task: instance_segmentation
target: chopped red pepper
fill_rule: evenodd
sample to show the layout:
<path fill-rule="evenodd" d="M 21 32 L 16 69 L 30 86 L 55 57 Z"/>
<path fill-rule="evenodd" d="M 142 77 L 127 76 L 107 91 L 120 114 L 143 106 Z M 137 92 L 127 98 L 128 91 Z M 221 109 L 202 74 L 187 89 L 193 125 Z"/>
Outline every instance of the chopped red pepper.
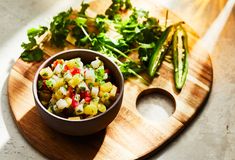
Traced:
<path fill-rule="evenodd" d="M 85 100 L 88 104 L 91 100 L 91 97 L 85 97 Z"/>
<path fill-rule="evenodd" d="M 60 59 L 57 59 L 57 60 L 53 62 L 52 68 L 55 68 L 58 64 L 62 64 L 64 62 Z"/>
<path fill-rule="evenodd" d="M 75 95 L 72 95 L 72 102 L 71 106 L 74 108 L 78 106 L 78 101 L 75 100 Z"/>
<path fill-rule="evenodd" d="M 70 70 L 70 71 L 72 75 L 79 74 L 80 74 L 80 69 L 75 67 Z"/>
<path fill-rule="evenodd" d="M 74 96 L 73 89 L 70 85 L 68 88 L 68 92 L 70 96 Z"/>
<path fill-rule="evenodd" d="M 89 91 L 85 91 L 85 100 L 88 104 L 91 100 L 91 95 Z"/>
<path fill-rule="evenodd" d="M 68 71 L 69 69 L 69 68 L 66 64 L 64 67 L 64 72 Z"/>
<path fill-rule="evenodd" d="M 89 91 L 85 91 L 85 97 L 91 97 L 91 95 Z"/>
<path fill-rule="evenodd" d="M 53 62 L 52 68 L 55 68 L 57 66 L 58 62 L 59 61 L 54 61 L 54 64 Z"/>

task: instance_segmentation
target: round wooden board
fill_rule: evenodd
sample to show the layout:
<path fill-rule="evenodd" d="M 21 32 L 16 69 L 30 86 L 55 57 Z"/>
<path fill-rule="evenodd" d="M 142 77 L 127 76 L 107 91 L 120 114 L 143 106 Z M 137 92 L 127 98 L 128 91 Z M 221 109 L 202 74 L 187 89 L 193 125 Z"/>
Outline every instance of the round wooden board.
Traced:
<path fill-rule="evenodd" d="M 44 124 L 37 110 L 36 110 L 32 92 L 32 82 L 34 74 L 41 63 L 26 63 L 19 59 L 13 66 L 9 76 L 8 89 L 9 102 L 15 121 L 21 132 L 31 145 L 46 156 L 52 159 L 66 159 L 70 160 L 75 159 L 128 159 L 135 159 L 142 158 L 156 150 L 181 131 L 184 127 L 202 106 L 209 94 L 211 89 L 213 75 L 211 62 L 208 53 L 199 46 L 199 37 L 194 33 L 190 27 L 186 26 L 188 32 L 190 49 L 189 64 L 189 73 L 186 84 L 180 93 L 175 90 L 173 75 L 173 65 L 164 61 L 160 71 L 160 76 L 155 78 L 150 86 L 146 86 L 136 79 L 130 79 L 125 82 L 125 87 L 123 103 L 120 112 L 113 122 L 104 130 L 93 135 L 81 137 L 76 137 L 63 135 L 51 129 Z M 160 123 L 154 123 L 143 118 L 138 112 L 136 108 L 136 100 L 142 91 L 152 88 L 160 88 L 170 93 L 175 98 L 175 111 L 168 119 Z M 164 19 L 165 9 L 161 8 L 150 2 L 138 0 L 134 4 L 148 10 L 152 16 L 161 17 Z M 101 13 L 111 4 L 101 0 L 97 0 L 92 2 L 89 9 L 91 13 Z M 62 50 L 46 44 L 45 48 L 46 58 Z M 177 22 L 181 20 L 169 12 L 169 18 L 171 22 Z M 65 49 L 74 48 L 73 46 L 69 46 Z M 150 93 L 155 90 L 149 90 Z"/>

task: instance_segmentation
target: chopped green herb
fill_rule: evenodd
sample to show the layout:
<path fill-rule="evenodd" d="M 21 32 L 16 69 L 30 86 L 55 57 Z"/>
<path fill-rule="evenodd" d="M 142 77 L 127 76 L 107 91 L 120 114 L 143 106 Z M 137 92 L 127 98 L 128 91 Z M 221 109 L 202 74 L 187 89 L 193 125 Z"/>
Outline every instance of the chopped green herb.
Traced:
<path fill-rule="evenodd" d="M 88 3 L 84 3 L 84 0 L 81 5 L 82 8 L 81 9 L 79 12 L 80 17 L 81 16 L 86 14 L 85 13 L 87 9 L 89 6 L 89 4 Z"/>
<path fill-rule="evenodd" d="M 168 37 L 166 42 L 162 39 L 167 28 L 168 10 L 166 13 L 165 25 L 160 25 L 158 18 L 150 16 L 148 11 L 140 10 L 134 8 L 129 0 L 112 0 L 112 3 L 103 15 L 98 14 L 94 19 L 85 14 L 89 6 L 89 4 L 82 2 L 80 11 L 74 10 L 71 7 L 68 11 L 61 12 L 53 18 L 49 29 L 51 35 L 50 42 L 57 47 L 66 47 L 66 40 L 80 48 L 85 48 L 94 50 L 104 54 L 107 56 L 118 65 L 125 78 L 131 76 L 135 76 L 147 83 L 147 81 L 139 74 L 148 69 L 148 73 L 150 77 L 154 77 L 164 58 L 168 51 L 171 51 L 172 40 L 172 34 Z M 43 59 L 43 52 L 40 48 L 40 46 L 37 42 L 37 38 L 48 31 L 48 27 L 40 27 L 28 30 L 28 35 L 29 43 L 22 43 L 21 47 L 25 50 L 21 55 L 22 60 L 30 62 L 33 61 L 39 61 Z M 95 73 L 97 77 L 96 81 L 102 83 L 104 82 L 99 79 L 103 79 L 105 72 L 101 69 L 97 69 Z M 158 59 L 158 52 L 156 53 L 159 43 L 164 44 L 159 52 L 165 52 Z M 138 60 L 133 60 L 128 54 L 133 53 L 138 55 Z M 123 18 L 121 16 L 127 12 L 130 13 L 129 17 Z M 157 60 L 153 62 L 153 56 Z M 183 24 L 180 22 L 174 25 Z M 170 60 L 167 57 L 164 59 Z"/>
<path fill-rule="evenodd" d="M 50 24 L 50 31 L 52 34 L 51 40 L 53 44 L 54 44 L 59 47 L 63 47 L 65 42 L 65 40 L 69 32 L 68 26 L 71 24 L 71 19 L 70 21 L 69 17 L 72 12 L 72 11 L 71 7 L 68 11 L 59 13 L 57 16 L 53 17 L 53 21 Z"/>
<path fill-rule="evenodd" d="M 39 48 L 38 47 L 32 50 L 26 50 L 23 52 L 22 52 L 20 57 L 22 60 L 27 62 L 40 61 L 43 59 L 43 51 Z"/>
<path fill-rule="evenodd" d="M 125 11 L 132 8 L 132 4 L 131 4 L 130 0 L 112 0 L 112 5 L 106 10 L 105 14 L 109 16 L 110 19 L 113 19 L 115 15 L 122 11 Z"/>
<path fill-rule="evenodd" d="M 105 72 L 103 65 L 102 67 L 97 68 L 95 71 L 96 81 L 98 82 L 102 82 L 104 78 Z"/>
<path fill-rule="evenodd" d="M 52 88 L 53 86 L 53 82 L 49 79 L 50 80 L 46 80 L 46 85 L 48 88 Z"/>
<path fill-rule="evenodd" d="M 30 62 L 34 61 L 38 61 L 42 60 L 43 56 L 43 51 L 39 48 L 39 44 L 37 44 L 36 38 L 37 38 L 43 34 L 48 30 L 47 27 L 41 26 L 38 28 L 32 28 L 27 31 L 27 34 L 29 42 L 27 43 L 22 42 L 21 46 L 24 50 L 21 54 L 20 58 L 25 61 Z"/>

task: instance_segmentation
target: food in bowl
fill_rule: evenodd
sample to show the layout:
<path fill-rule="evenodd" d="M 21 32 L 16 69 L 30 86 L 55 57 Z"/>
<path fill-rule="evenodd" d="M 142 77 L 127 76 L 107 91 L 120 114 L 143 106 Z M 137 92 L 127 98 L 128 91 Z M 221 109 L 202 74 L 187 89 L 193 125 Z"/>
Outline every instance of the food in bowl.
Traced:
<path fill-rule="evenodd" d="M 72 49 L 70 50 L 63 51 L 54 55 L 50 57 L 44 62 L 41 65 L 35 74 L 34 80 L 32 85 L 33 93 L 35 104 L 42 119 L 44 123 L 53 129 L 59 132 L 64 134 L 78 136 L 89 135 L 97 132 L 103 129 L 109 125 L 113 121 L 117 115 L 121 107 L 123 98 L 124 88 L 124 79 L 120 70 L 116 64 L 111 60 L 105 56 L 98 52 L 86 49 Z M 104 68 L 108 72 L 108 79 L 105 81 L 109 81 L 117 87 L 117 91 L 114 100 L 111 99 L 110 106 L 106 106 L 107 111 L 98 114 L 92 117 L 88 118 L 88 117 L 83 119 L 75 117 L 62 117 L 48 111 L 46 104 L 41 104 L 46 100 L 39 99 L 40 95 L 39 91 L 43 91 L 39 87 L 43 87 L 43 83 L 40 84 L 39 80 L 42 80 L 40 73 L 43 68 L 51 67 L 54 62 L 59 59 L 63 59 L 65 61 L 73 59 L 80 57 L 84 65 L 91 65 L 92 61 L 96 60 L 96 57 L 103 62 Z M 49 90 L 45 94 L 52 92 Z M 55 70 L 51 69 L 52 73 Z M 47 99 L 50 101 L 50 98 Z"/>
<path fill-rule="evenodd" d="M 38 86 L 38 93 L 40 102 L 46 107 L 48 111 L 58 116 L 72 120 L 78 120 L 93 117 L 97 115 L 106 111 L 111 105 L 115 100 L 118 95 L 117 88 L 111 81 L 110 70 L 104 67 L 104 63 L 97 57 L 91 63 L 85 64 L 82 62 L 80 58 L 74 58 L 69 60 L 59 59 L 55 60 L 51 65 L 41 69 L 39 73 Z"/>

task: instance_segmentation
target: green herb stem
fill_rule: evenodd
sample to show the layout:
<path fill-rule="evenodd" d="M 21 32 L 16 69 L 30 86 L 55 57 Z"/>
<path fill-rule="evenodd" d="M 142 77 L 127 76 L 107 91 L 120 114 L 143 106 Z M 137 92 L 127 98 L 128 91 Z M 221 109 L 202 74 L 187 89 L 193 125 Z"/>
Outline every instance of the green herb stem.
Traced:
<path fill-rule="evenodd" d="M 83 26 L 81 25 L 80 27 L 83 32 L 88 38 L 91 43 L 92 41 L 92 40 L 87 32 Z"/>
<path fill-rule="evenodd" d="M 150 83 L 146 80 L 132 69 L 130 68 L 127 70 L 141 80 L 142 80 L 142 82 L 146 83 L 144 84 L 148 84 Z M 115 63 L 116 63 L 121 66 L 123 63 L 121 61 L 114 57 L 112 57 Z"/>
<path fill-rule="evenodd" d="M 124 53 L 117 49 L 107 44 L 101 42 L 102 44 L 111 50 L 114 51 L 124 57 L 131 61 L 134 61 Z"/>

